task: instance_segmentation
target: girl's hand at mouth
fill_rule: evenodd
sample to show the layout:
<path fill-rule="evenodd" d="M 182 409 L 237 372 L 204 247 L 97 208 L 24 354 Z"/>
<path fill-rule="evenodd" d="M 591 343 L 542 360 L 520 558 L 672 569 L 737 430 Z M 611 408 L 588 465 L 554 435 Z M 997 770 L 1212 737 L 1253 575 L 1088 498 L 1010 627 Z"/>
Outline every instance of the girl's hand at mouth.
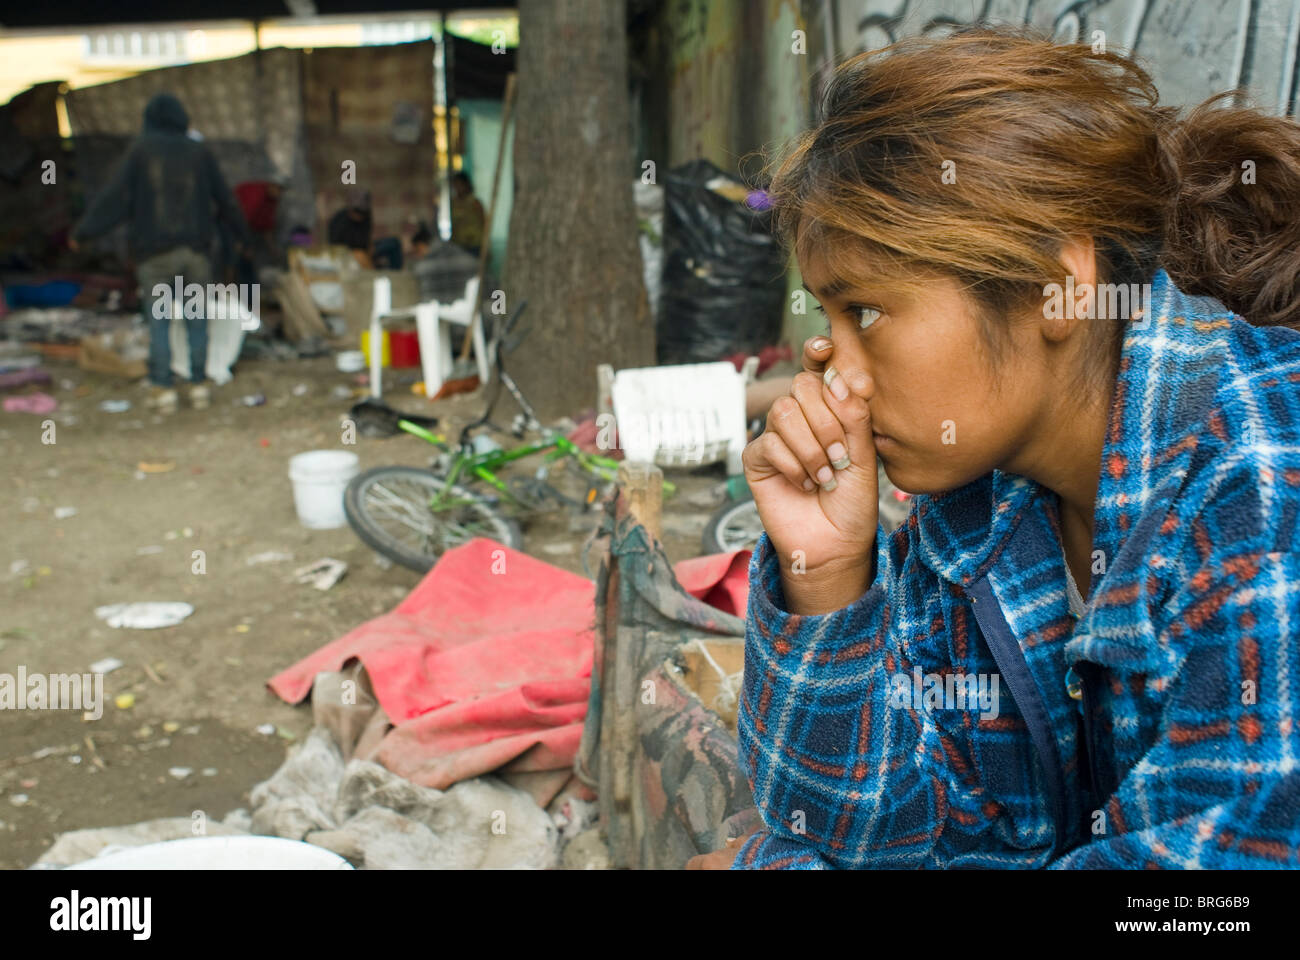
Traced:
<path fill-rule="evenodd" d="M 795 376 L 790 395 L 776 400 L 768 413 L 766 431 L 746 447 L 743 458 L 745 473 L 765 530 L 780 560 L 787 607 L 791 613 L 809 614 L 831 612 L 858 600 L 874 579 L 875 540 L 878 518 L 877 464 L 868 400 L 872 385 L 867 373 L 855 370 L 846 376 L 829 364 L 831 349 L 813 350 L 814 338 L 805 345 L 804 362 L 821 370 L 806 370 Z"/>

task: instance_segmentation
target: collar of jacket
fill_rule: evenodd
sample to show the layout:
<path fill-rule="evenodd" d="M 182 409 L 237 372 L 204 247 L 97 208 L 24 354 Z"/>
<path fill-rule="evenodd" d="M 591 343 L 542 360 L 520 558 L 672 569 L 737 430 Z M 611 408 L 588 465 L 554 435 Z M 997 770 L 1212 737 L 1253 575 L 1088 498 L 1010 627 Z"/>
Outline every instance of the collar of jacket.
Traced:
<path fill-rule="evenodd" d="M 1213 399 L 1223 372 L 1225 337 L 1233 314 L 1215 299 L 1185 295 L 1161 268 L 1153 277 L 1149 302 L 1141 320 L 1128 322 L 1119 367 L 1112 393 L 1094 517 L 1094 557 L 1099 549 L 1107 562 L 1115 558 L 1141 514 L 1156 500 L 1174 495 L 1185 474 L 1196 440 L 1187 431 L 1203 417 Z M 996 471 L 949 493 L 917 496 L 916 517 L 919 550 L 924 564 L 949 583 L 965 589 L 984 577 L 1005 548 L 1028 509 L 1041 499 L 1055 502 L 1055 494 L 1026 477 Z M 1093 594 L 1099 578 L 1093 577 Z"/>

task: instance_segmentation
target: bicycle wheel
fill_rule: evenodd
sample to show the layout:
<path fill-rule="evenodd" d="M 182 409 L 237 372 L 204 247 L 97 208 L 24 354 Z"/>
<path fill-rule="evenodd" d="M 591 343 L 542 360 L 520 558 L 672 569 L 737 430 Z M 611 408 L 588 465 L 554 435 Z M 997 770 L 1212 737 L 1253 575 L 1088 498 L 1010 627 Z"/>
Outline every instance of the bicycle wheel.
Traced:
<path fill-rule="evenodd" d="M 351 527 L 365 543 L 392 561 L 418 572 L 427 572 L 446 551 L 475 537 L 486 537 L 518 550 L 522 548 L 522 534 L 517 524 L 471 492 L 446 482 L 427 470 L 415 467 L 391 466 L 372 469 L 356 476 L 347 486 L 344 497 L 345 514 Z M 430 501 L 445 490 L 460 502 L 435 511 L 429 508 Z"/>
<path fill-rule="evenodd" d="M 710 519 L 703 533 L 703 549 L 706 554 L 725 553 L 740 549 L 754 549 L 763 530 L 762 522 L 755 501 L 751 498 L 731 503 L 719 509 Z"/>

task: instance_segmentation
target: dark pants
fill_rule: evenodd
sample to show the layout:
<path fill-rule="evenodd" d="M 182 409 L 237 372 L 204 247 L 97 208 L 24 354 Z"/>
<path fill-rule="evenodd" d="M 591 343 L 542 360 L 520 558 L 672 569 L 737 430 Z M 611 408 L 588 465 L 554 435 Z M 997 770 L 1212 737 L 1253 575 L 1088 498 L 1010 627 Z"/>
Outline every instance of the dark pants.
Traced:
<path fill-rule="evenodd" d="M 185 319 L 190 358 L 191 381 L 201 383 L 205 378 L 208 339 L 206 286 L 211 282 L 211 267 L 207 257 L 187 247 L 179 247 L 143 260 L 137 267 L 137 278 L 141 288 L 141 303 L 144 316 L 150 330 L 149 378 L 154 386 L 170 387 L 174 384 L 171 366 L 170 327 L 173 314 L 185 317 L 186 285 L 199 283 L 204 289 L 199 316 Z M 178 303 L 172 303 L 178 276 L 182 287 L 182 300 Z M 167 287 L 168 293 L 155 292 L 155 286 Z M 155 304 L 162 315 L 155 316 Z"/>
<path fill-rule="evenodd" d="M 390 236 L 377 239 L 374 244 L 373 262 L 376 269 L 399 270 L 403 268 L 403 253 L 400 238 Z"/>

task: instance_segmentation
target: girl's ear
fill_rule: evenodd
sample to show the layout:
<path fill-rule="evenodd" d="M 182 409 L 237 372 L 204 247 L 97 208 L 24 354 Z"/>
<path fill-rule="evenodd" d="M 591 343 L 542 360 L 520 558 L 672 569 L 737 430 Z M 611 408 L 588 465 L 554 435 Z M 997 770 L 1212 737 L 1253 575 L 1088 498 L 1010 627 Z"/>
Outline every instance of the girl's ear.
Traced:
<path fill-rule="evenodd" d="M 1091 236 L 1074 238 L 1062 245 L 1059 255 L 1063 270 L 1063 274 L 1059 282 L 1064 283 L 1069 276 L 1073 278 L 1072 286 L 1077 290 L 1086 288 L 1094 291 L 1097 280 L 1096 248 L 1094 240 Z"/>
<path fill-rule="evenodd" d="M 1062 274 L 1044 286 L 1040 323 L 1041 334 L 1049 341 L 1058 342 L 1068 338 L 1080 322 L 1095 317 L 1097 298 L 1097 267 L 1094 241 L 1092 237 L 1079 237 L 1066 242 L 1061 246 L 1058 256 Z"/>

